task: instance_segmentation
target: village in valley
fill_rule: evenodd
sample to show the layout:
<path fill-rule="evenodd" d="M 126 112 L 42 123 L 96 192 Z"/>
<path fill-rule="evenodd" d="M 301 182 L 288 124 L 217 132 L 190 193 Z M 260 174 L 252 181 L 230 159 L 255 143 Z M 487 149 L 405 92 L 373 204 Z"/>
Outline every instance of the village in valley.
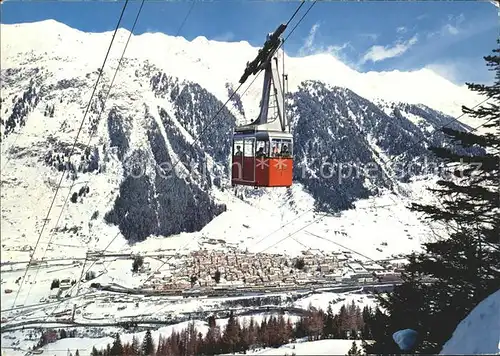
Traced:
<path fill-rule="evenodd" d="M 319 255 L 309 251 L 298 257 L 292 257 L 276 254 L 256 254 L 235 250 L 231 251 L 202 250 L 192 252 L 186 257 L 179 256 L 168 267 L 166 271 L 152 271 L 149 263 L 143 257 L 135 257 L 136 261 L 142 261 L 138 272 L 147 273 L 153 273 L 152 277 L 143 287 L 147 290 L 183 290 L 197 288 L 207 289 L 238 288 L 260 288 L 279 287 L 284 289 L 310 285 L 333 284 L 349 284 L 377 282 L 393 282 L 399 280 L 400 269 L 405 261 L 399 260 L 372 262 L 367 263 L 353 258 L 350 252 L 339 252 Z"/>
<path fill-rule="evenodd" d="M 209 295 L 224 295 L 228 292 L 234 295 L 250 293 L 283 292 L 297 290 L 311 290 L 328 287 L 350 287 L 399 282 L 401 270 L 406 261 L 401 254 L 385 260 L 373 261 L 357 259 L 352 252 L 347 251 L 323 253 L 313 250 L 302 252 L 302 255 L 294 257 L 282 254 L 253 253 L 228 246 L 224 249 L 202 249 L 183 254 L 140 254 L 130 253 L 106 255 L 99 252 L 89 252 L 83 262 L 78 259 L 48 263 L 48 261 L 35 261 L 31 263 L 50 269 L 60 264 L 86 271 L 79 282 L 77 272 L 69 274 L 61 273 L 51 281 L 49 293 L 38 300 L 40 302 L 69 298 L 78 285 L 104 290 L 137 294 L 198 296 Z M 122 280 L 114 278 L 99 278 L 114 270 L 130 274 L 133 279 Z M 14 265 L 5 265 L 5 271 L 13 271 Z M 11 288 L 5 288 L 5 294 L 13 293 Z"/>

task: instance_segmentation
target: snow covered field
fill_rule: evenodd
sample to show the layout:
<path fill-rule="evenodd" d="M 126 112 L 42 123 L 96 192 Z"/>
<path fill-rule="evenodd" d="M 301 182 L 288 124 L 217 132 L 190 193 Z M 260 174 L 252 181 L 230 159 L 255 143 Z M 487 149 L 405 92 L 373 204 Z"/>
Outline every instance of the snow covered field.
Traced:
<path fill-rule="evenodd" d="M 353 340 L 343 340 L 339 339 L 337 340 L 333 339 L 329 340 L 307 341 L 303 342 L 291 343 L 275 349 L 267 349 L 246 353 L 249 355 L 287 356 L 294 354 L 298 356 L 307 355 L 315 356 L 318 355 L 346 355 L 352 345 Z M 357 340 L 355 342 L 360 349 L 361 347 L 361 341 Z"/>

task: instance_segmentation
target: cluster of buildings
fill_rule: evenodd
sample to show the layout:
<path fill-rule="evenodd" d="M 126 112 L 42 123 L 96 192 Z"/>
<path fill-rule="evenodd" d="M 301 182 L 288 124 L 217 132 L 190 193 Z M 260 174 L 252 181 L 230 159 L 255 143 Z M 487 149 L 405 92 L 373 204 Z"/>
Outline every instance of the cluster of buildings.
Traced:
<path fill-rule="evenodd" d="M 203 250 L 193 251 L 187 256 L 179 255 L 171 259 L 160 270 L 152 272 L 149 257 L 145 256 L 138 272 L 143 275 L 151 275 L 143 286 L 145 290 L 172 292 L 199 289 L 212 290 L 242 288 L 255 289 L 278 288 L 291 288 L 318 284 L 389 282 L 399 281 L 401 268 L 405 260 L 390 260 L 367 263 L 356 259 L 348 252 L 333 252 L 326 254 L 318 254 L 311 251 L 305 252 L 300 257 L 293 257 L 277 254 L 255 254 L 234 249 L 229 251 L 215 250 Z M 75 282 L 66 277 L 51 289 L 48 299 L 59 299 L 68 296 L 68 290 Z M 97 277 L 97 272 L 90 271 L 85 276 L 85 280 L 91 280 Z"/>
<path fill-rule="evenodd" d="M 318 281 L 335 283 L 348 282 L 371 282 L 387 280 L 393 281 L 399 279 L 399 273 L 395 272 L 393 266 L 374 263 L 370 264 L 363 264 L 359 261 L 355 262 L 350 253 L 333 253 L 320 255 L 307 252 L 301 256 L 292 258 L 287 256 L 274 254 L 259 254 L 247 253 L 237 250 L 231 251 L 201 250 L 194 251 L 184 260 L 175 259 L 168 271 L 158 271 L 144 287 L 148 289 L 161 290 L 183 290 L 193 288 L 218 288 L 229 287 L 291 287 L 303 285 Z M 146 271 L 151 269 L 146 261 L 141 269 Z"/>
<path fill-rule="evenodd" d="M 74 283 L 75 282 L 72 282 L 70 278 L 65 278 L 65 279 L 60 280 L 57 287 L 51 288 L 51 290 L 48 297 L 49 300 L 55 300 L 59 299 L 63 297 L 67 297 L 66 293 L 71 287 Z M 43 297 L 40 301 L 42 302 L 47 301 Z"/>

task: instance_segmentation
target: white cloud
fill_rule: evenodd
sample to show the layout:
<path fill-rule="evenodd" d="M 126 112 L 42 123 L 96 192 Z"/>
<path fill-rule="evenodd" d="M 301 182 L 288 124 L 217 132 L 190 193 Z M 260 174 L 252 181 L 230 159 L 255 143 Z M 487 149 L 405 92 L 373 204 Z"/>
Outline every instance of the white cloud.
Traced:
<path fill-rule="evenodd" d="M 318 31 L 320 26 L 318 22 L 311 27 L 308 35 L 305 40 L 303 45 L 298 51 L 298 56 L 303 56 L 319 54 L 329 54 L 343 62 L 345 64 L 354 68 L 356 67 L 343 52 L 347 49 L 354 50 L 354 48 L 349 41 L 342 44 L 328 45 L 326 46 L 318 42 L 317 38 L 319 31 Z"/>
<path fill-rule="evenodd" d="M 315 39 L 318 32 L 319 24 L 314 24 L 311 29 L 303 45 L 299 50 L 299 56 L 308 55 L 322 53 L 327 53 L 336 56 L 341 56 L 342 51 L 348 48 L 353 49 L 353 46 L 348 42 L 341 45 L 330 45 L 325 47 L 324 45 L 316 43 Z"/>
<path fill-rule="evenodd" d="M 368 61 L 376 62 L 391 58 L 400 56 L 406 52 L 414 45 L 418 42 L 417 36 L 416 35 L 408 40 L 403 42 L 399 41 L 390 46 L 381 46 L 379 45 L 373 46 L 366 52 L 361 60 L 361 64 L 365 63 Z"/>
<path fill-rule="evenodd" d="M 299 49 L 299 55 L 303 55 L 315 52 L 315 46 L 314 42 L 316 34 L 317 31 L 319 27 L 319 23 L 315 23 L 311 28 L 303 46 Z"/>
<path fill-rule="evenodd" d="M 407 32 L 407 28 L 404 26 L 400 26 L 402 27 L 398 27 L 396 30 L 397 33 L 405 33 Z"/>
<path fill-rule="evenodd" d="M 436 31 L 428 33 L 427 37 L 430 38 L 437 36 L 443 37 L 449 35 L 456 36 L 464 30 L 461 25 L 465 21 L 465 17 L 463 14 L 457 15 L 459 16 L 448 15 L 448 19 L 449 23 L 447 23 L 442 26 Z"/>
<path fill-rule="evenodd" d="M 446 24 L 448 25 L 443 26 L 443 31 L 447 31 L 449 34 L 453 35 L 457 35 L 460 31 L 457 27 L 450 24 Z"/>

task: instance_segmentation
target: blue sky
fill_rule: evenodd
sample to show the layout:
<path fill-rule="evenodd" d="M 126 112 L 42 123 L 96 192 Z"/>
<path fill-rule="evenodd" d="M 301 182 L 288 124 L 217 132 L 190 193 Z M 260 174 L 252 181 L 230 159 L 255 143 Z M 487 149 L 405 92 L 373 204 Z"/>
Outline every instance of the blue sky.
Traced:
<path fill-rule="evenodd" d="M 428 1 L 318 2 L 300 24 L 284 46 L 289 55 L 299 56 L 328 51 L 358 71 L 409 70 L 429 67 L 457 84 L 467 82 L 491 82 L 494 74 L 487 70 L 482 57 L 491 53 L 499 36 L 499 9 L 489 2 L 463 1 Z M 298 1 L 219 0 L 197 2 L 179 35 L 191 40 L 199 36 L 217 40 L 234 41 L 246 40 L 255 46 L 262 46 L 267 32 L 272 32 L 280 22 L 286 22 L 298 5 Z M 18 23 L 54 19 L 84 31 L 102 32 L 114 29 L 123 4 L 123 0 L 115 2 L 95 1 L 6 1 L 2 6 L 1 23 Z M 160 32 L 175 36 L 192 3 L 185 1 L 155 1 L 147 0 L 134 33 Z M 136 0 L 130 2 L 126 11 L 122 27 L 130 29 L 140 3 Z M 310 4 L 306 3 L 296 17 L 296 22 Z M 288 28 L 293 28 L 294 22 Z"/>

